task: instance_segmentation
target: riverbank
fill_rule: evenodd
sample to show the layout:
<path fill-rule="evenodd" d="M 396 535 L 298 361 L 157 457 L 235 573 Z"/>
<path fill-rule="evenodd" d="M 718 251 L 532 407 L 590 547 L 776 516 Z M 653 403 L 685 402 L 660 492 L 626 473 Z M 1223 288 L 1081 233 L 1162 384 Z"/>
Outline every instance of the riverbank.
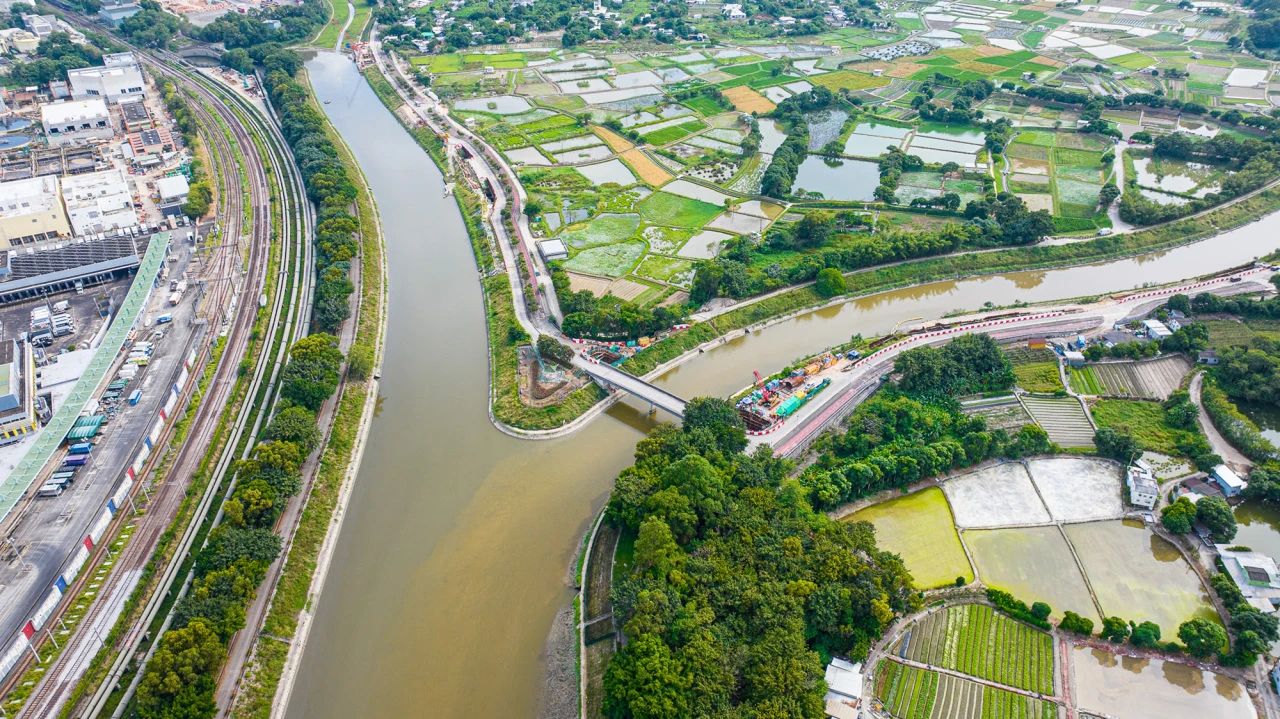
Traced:
<path fill-rule="evenodd" d="M 452 194 L 466 226 L 475 258 L 486 308 L 486 319 L 489 336 L 490 392 L 490 418 L 498 429 L 514 437 L 529 439 L 549 439 L 573 433 L 608 407 L 598 404 L 609 396 L 593 382 L 575 391 L 558 404 L 540 408 L 529 407 L 521 400 L 518 387 L 519 347 L 531 341 L 516 317 L 514 296 L 505 270 L 495 268 L 503 257 L 493 255 L 491 235 L 480 218 L 486 217 L 484 200 L 466 184 L 452 166 L 442 141 L 428 127 L 409 123 L 401 109 L 407 101 L 393 79 L 386 76 L 377 63 L 361 71 L 374 93 L 426 153 L 445 177 L 454 180 Z"/>
<path fill-rule="evenodd" d="M 385 342 L 387 315 L 387 271 L 383 233 L 376 205 L 364 175 L 341 136 L 325 121 L 326 131 L 358 189 L 356 212 L 360 230 L 360 297 L 357 306 L 354 338 L 348 357 L 360 351 L 372 358 L 369 380 L 345 379 L 319 469 L 286 555 L 284 567 L 232 709 L 232 716 L 242 719 L 283 716 L 293 678 L 305 648 L 313 607 L 319 598 L 358 472 L 376 406 Z M 316 103 L 317 115 L 325 116 Z"/>

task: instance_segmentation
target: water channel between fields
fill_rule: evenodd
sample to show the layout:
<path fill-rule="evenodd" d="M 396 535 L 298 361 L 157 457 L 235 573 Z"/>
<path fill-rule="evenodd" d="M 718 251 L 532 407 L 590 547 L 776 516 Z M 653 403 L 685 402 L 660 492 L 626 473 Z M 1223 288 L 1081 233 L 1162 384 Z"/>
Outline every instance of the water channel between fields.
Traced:
<path fill-rule="evenodd" d="M 462 717 L 533 716 L 540 697 L 545 639 L 554 614 L 572 598 L 564 578 L 582 534 L 606 496 L 616 472 L 630 462 L 635 443 L 651 424 L 638 410 L 624 403 L 570 438 L 541 442 L 515 440 L 495 430 L 488 421 L 484 313 L 470 245 L 452 199 L 442 197 L 442 176 L 374 95 L 348 58 L 320 52 L 306 66 L 325 113 L 349 144 L 370 182 L 385 229 L 389 270 L 389 330 L 379 409 L 290 704 L 290 717 Z M 660 383 L 681 395 L 726 395 L 750 381 L 752 368 L 766 371 L 860 333 L 881 334 L 903 319 L 938 317 L 955 309 L 1092 294 L 1177 279 L 1244 262 L 1275 249 L 1276 242 L 1260 223 L 1199 244 L 1152 256 L 1089 267 L 939 283 L 875 296 L 818 311 L 726 343 L 669 373 Z"/>

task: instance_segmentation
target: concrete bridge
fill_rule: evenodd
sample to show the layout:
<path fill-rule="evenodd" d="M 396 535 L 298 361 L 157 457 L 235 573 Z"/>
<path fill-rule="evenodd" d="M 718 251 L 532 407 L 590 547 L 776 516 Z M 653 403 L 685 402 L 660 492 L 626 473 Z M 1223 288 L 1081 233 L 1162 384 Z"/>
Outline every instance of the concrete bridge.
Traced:
<path fill-rule="evenodd" d="M 649 403 L 654 408 L 660 409 L 681 419 L 686 405 L 685 400 L 648 382 L 607 364 L 594 362 L 575 354 L 573 363 L 606 389 L 618 389 Z"/>

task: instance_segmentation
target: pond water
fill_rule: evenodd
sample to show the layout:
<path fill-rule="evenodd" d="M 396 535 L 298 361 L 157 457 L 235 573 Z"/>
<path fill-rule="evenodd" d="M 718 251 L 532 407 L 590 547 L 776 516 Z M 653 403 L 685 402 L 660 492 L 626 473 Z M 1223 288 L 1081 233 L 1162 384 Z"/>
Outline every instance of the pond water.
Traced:
<path fill-rule="evenodd" d="M 1076 646 L 1072 654 L 1077 707 L 1121 719 L 1143 719 L 1154 717 L 1165 719 L 1253 719 L 1257 714 L 1244 687 L 1232 679 L 1187 665 L 1168 661 L 1119 656 L 1098 649 Z"/>
<path fill-rule="evenodd" d="M 761 137 L 761 141 L 759 151 L 763 154 L 772 154 L 785 140 L 787 135 L 782 129 L 776 121 L 767 119 L 758 121 Z"/>
<path fill-rule="evenodd" d="M 962 167 L 974 167 L 976 163 L 976 152 L 958 152 L 931 148 L 917 147 L 913 145 L 907 150 L 908 154 L 918 156 L 927 163 L 942 164 L 953 161 Z"/>
<path fill-rule="evenodd" d="M 960 141 L 968 144 L 981 145 L 985 143 L 985 135 L 983 131 L 967 127 L 928 123 L 921 125 L 916 134 L 919 137 Z"/>
<path fill-rule="evenodd" d="M 32 122 L 30 119 L 18 117 L 10 117 L 0 123 L 0 132 L 12 132 L 25 129 L 31 126 Z"/>
<path fill-rule="evenodd" d="M 1258 501 L 1246 501 L 1235 508 L 1235 514 L 1238 524 L 1237 534 L 1231 544 L 1246 546 L 1280 561 L 1280 508 Z"/>
<path fill-rule="evenodd" d="M 597 186 L 609 183 L 616 183 L 623 186 L 631 185 L 637 181 L 625 164 L 615 158 L 605 162 L 577 167 L 576 170 Z"/>
<path fill-rule="evenodd" d="M 1202 197 L 1219 189 L 1217 185 L 1206 185 L 1201 188 L 1202 180 L 1189 173 L 1212 171 L 1212 168 L 1194 163 L 1169 163 L 1176 167 L 1183 164 L 1189 172 L 1169 172 L 1167 167 L 1163 174 L 1157 171 L 1155 160 L 1149 157 L 1135 157 L 1133 161 L 1139 185 L 1172 193 L 1192 194 L 1197 197 Z"/>
<path fill-rule="evenodd" d="M 25 135 L 17 134 L 12 135 L 4 135 L 0 136 L 0 150 L 12 149 L 22 147 L 30 143 L 31 138 Z"/>
<path fill-rule="evenodd" d="M 1259 427 L 1262 435 L 1276 445 L 1280 447 L 1280 409 L 1254 404 L 1241 404 L 1238 408 Z"/>
<path fill-rule="evenodd" d="M 901 139 L 877 135 L 867 135 L 855 133 L 849 136 L 844 147 L 844 154 L 865 157 L 877 157 L 887 151 L 889 147 L 901 147 Z"/>
<path fill-rule="evenodd" d="M 1139 188 L 1140 194 L 1158 204 L 1165 205 L 1184 205 L 1190 201 L 1185 198 L 1146 188 Z"/>
<path fill-rule="evenodd" d="M 455 102 L 454 107 L 460 110 L 469 111 L 486 112 L 503 115 L 512 115 L 526 112 L 531 109 L 528 101 L 521 97 L 510 95 L 499 95 L 490 97 L 466 99 Z"/>
<path fill-rule="evenodd" d="M 820 192 L 825 199 L 853 201 L 869 201 L 873 199 L 873 194 L 880 181 L 878 165 L 872 162 L 857 160 L 845 160 L 836 166 L 829 165 L 826 159 L 818 156 L 808 156 L 800 166 L 793 187 L 797 190 L 802 189 L 812 192 Z"/>
<path fill-rule="evenodd" d="M 911 132 L 911 128 L 875 122 L 860 122 L 855 127 L 853 132 L 862 135 L 870 135 L 889 138 L 903 139 Z"/>
<path fill-rule="evenodd" d="M 970 530 L 963 533 L 963 539 L 973 559 L 978 576 L 985 583 L 1006 591 L 1027 602 L 1044 601 L 1053 608 L 1054 616 L 1060 618 L 1067 609 L 1092 619 L 1100 627 L 1101 620 L 1091 598 L 1085 581 L 1072 558 L 1069 547 L 1060 530 L 1055 526 Z"/>
<path fill-rule="evenodd" d="M 808 148 L 812 151 L 820 149 L 828 143 L 837 139 L 848 116 L 846 112 L 838 110 L 824 110 L 807 116 L 809 132 Z"/>

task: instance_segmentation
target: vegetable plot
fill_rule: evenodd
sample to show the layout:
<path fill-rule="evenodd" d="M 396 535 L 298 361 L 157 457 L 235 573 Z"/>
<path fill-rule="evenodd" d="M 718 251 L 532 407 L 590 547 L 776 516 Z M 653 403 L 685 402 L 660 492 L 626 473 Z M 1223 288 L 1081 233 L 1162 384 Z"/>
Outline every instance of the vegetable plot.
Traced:
<path fill-rule="evenodd" d="M 951 607 L 929 615 L 917 623 L 894 648 L 895 654 L 914 661 L 936 665 L 1017 688 L 1048 694 L 1053 694 L 1054 663 L 1052 639 L 1048 634 L 999 614 L 987 605 L 969 604 Z"/>

